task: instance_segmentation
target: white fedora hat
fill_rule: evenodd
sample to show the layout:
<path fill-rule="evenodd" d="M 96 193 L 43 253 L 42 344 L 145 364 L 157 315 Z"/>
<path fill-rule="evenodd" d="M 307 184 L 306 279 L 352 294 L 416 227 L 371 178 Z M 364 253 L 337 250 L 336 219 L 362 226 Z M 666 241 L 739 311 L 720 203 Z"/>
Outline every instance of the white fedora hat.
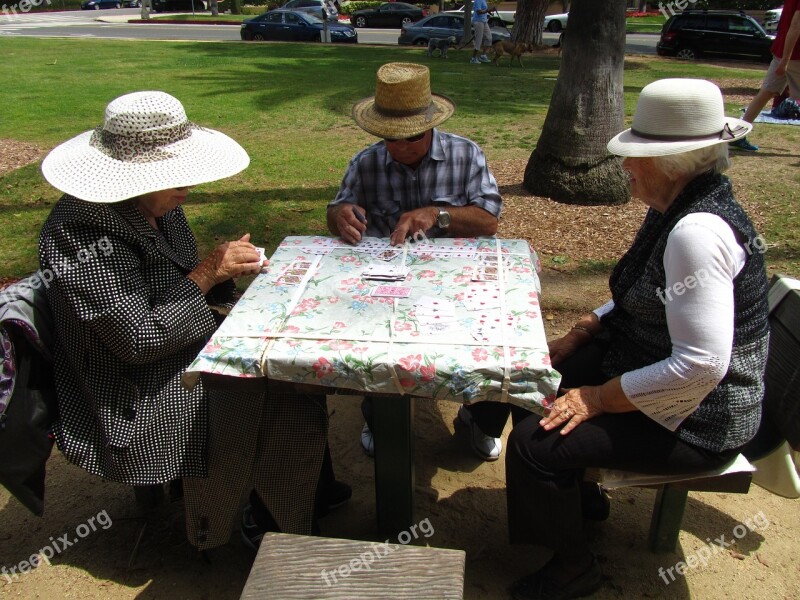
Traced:
<path fill-rule="evenodd" d="M 631 129 L 623 131 L 608 142 L 607 148 L 612 154 L 631 157 L 645 157 L 677 154 L 721 143 L 728 143 L 744 137 L 752 128 L 751 124 L 740 119 L 725 116 L 722 94 L 718 87 L 709 81 L 698 79 L 675 78 L 658 80 L 645 86 L 640 93 Z"/>
<path fill-rule="evenodd" d="M 42 164 L 42 173 L 47 181 L 61 191 L 86 201 L 105 203 L 117 202 L 155 191 L 191 186 L 232 176 L 249 166 L 249 156 L 237 142 L 220 132 L 200 127 L 189 121 L 181 103 L 171 95 L 155 90 L 128 94 L 115 99 L 107 106 L 103 125 L 91 131 L 85 132 L 59 145 L 48 154 Z"/>

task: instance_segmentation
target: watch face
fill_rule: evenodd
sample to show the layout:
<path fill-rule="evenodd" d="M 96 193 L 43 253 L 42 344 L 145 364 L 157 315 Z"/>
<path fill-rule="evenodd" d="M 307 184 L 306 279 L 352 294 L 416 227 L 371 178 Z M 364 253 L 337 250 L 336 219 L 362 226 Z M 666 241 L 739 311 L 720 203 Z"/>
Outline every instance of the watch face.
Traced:
<path fill-rule="evenodd" d="M 451 222 L 451 218 L 450 214 L 446 211 L 440 209 L 438 216 L 437 225 L 441 228 L 446 228 L 450 226 Z"/>

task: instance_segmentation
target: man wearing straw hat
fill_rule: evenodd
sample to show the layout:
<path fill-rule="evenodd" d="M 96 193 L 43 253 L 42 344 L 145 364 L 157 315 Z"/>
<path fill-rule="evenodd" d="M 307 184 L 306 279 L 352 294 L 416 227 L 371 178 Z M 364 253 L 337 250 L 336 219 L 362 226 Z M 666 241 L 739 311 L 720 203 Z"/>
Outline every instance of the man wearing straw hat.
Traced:
<path fill-rule="evenodd" d="M 429 70 L 426 66 L 408 63 L 388 63 L 378 69 L 376 95 L 357 102 L 352 109 L 353 120 L 364 130 L 382 139 L 354 156 L 347 169 L 336 197 L 328 206 L 327 219 L 329 230 L 351 244 L 357 244 L 363 236 L 390 237 L 392 245 L 402 244 L 409 237 L 421 232 L 428 236 L 474 237 L 495 235 L 502 203 L 496 182 L 487 165 L 483 151 L 472 141 L 460 136 L 440 131 L 436 128 L 453 114 L 456 105 L 444 96 L 431 93 Z M 484 402 L 460 409 L 456 422 L 469 428 L 471 447 L 478 456 L 487 461 L 498 459 L 502 449 L 500 437 L 509 413 L 509 405 Z M 367 421 L 361 435 L 362 447 L 371 456 L 375 450 L 371 427 L 371 399 L 367 398 L 361 407 Z"/>

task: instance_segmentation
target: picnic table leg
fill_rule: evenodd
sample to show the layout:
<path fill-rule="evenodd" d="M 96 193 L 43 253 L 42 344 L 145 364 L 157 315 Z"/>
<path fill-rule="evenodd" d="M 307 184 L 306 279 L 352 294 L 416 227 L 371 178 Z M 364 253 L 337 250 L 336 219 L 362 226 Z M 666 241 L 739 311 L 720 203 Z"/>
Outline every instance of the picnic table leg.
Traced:
<path fill-rule="evenodd" d="M 649 538 L 650 550 L 655 553 L 674 552 L 677 543 L 688 494 L 687 490 L 673 488 L 666 484 L 657 492 L 651 523 Z"/>
<path fill-rule="evenodd" d="M 413 399 L 408 396 L 375 398 L 373 405 L 373 429 L 375 448 L 375 480 L 377 521 L 378 533 L 382 538 L 387 537 L 394 539 L 400 532 L 408 530 L 414 521 L 414 489 L 415 485 L 413 431 Z"/>

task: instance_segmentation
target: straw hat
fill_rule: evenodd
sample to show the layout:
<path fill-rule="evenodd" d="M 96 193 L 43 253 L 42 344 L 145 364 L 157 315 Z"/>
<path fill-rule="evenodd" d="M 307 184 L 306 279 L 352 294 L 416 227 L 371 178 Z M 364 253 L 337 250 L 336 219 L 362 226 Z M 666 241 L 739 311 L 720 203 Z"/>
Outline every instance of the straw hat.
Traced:
<path fill-rule="evenodd" d="M 740 119 L 725 116 L 722 95 L 717 85 L 705 80 L 676 78 L 658 80 L 642 88 L 631 128 L 615 136 L 607 145 L 609 152 L 619 156 L 640 157 L 661 156 L 682 153 L 717 144 L 735 141 L 745 136 L 752 128 L 751 124 Z"/>
<path fill-rule="evenodd" d="M 106 107 L 104 125 L 91 131 L 85 132 L 58 146 L 49 153 L 42 163 L 42 173 L 47 181 L 61 191 L 89 202 L 112 203 L 135 197 L 149 192 L 196 185 L 232 176 L 249 166 L 249 158 L 245 150 L 236 142 L 220 132 L 200 127 L 189 121 L 180 102 L 171 95 L 156 90 L 128 94 L 115 99 Z"/>
<path fill-rule="evenodd" d="M 454 103 L 445 96 L 430 93 L 430 71 L 426 66 L 410 63 L 389 63 L 380 67 L 377 73 L 377 84 L 375 96 L 363 99 L 355 104 L 352 110 L 352 115 L 357 124 L 363 129 L 372 134 L 383 138 L 407 138 L 424 132 L 442 123 L 452 115 L 455 109 Z"/>

